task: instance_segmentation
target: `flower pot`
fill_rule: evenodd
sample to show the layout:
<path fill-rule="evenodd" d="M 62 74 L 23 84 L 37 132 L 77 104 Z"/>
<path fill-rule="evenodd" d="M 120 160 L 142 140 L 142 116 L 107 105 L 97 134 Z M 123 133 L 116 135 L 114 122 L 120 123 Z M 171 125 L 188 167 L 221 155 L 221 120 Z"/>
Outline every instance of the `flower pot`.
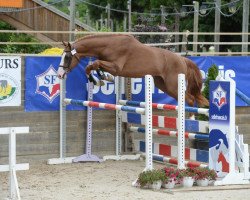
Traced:
<path fill-rule="evenodd" d="M 209 182 L 209 180 L 207 179 L 203 179 L 199 180 L 196 180 L 196 182 L 198 186 L 202 186 L 203 187 L 208 186 Z"/>
<path fill-rule="evenodd" d="M 188 187 L 186 188 L 192 187 L 194 182 L 194 178 L 192 177 L 183 177 L 183 179 L 182 183 L 183 187 Z"/>
<path fill-rule="evenodd" d="M 162 183 L 162 181 L 160 180 L 158 181 L 154 181 L 152 184 L 152 189 L 155 190 L 160 190 Z"/>
<path fill-rule="evenodd" d="M 164 183 L 162 185 L 162 187 L 167 189 L 171 189 L 174 188 L 175 184 L 175 180 L 173 179 L 169 181 L 170 182 Z"/>

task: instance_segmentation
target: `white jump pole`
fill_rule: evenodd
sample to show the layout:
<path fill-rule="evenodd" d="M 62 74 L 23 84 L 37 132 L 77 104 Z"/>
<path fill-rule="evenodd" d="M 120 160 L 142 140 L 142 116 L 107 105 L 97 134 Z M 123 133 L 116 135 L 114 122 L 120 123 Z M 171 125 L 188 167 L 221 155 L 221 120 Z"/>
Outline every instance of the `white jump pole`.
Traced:
<path fill-rule="evenodd" d="M 152 170 L 153 168 L 153 150 L 152 143 L 153 139 L 152 126 L 152 87 L 153 80 L 151 75 L 146 75 L 145 78 L 145 100 L 146 104 L 145 109 L 145 129 L 146 133 L 145 137 L 146 141 L 146 170 Z"/>
<path fill-rule="evenodd" d="M 116 110 L 116 155 L 117 157 L 121 155 L 122 151 L 122 114 L 120 110 Z M 115 85 L 116 103 L 117 103 L 122 99 L 122 95 L 123 81 L 122 82 L 123 77 L 119 77 L 119 76 L 115 78 Z"/>
<path fill-rule="evenodd" d="M 0 128 L 0 135 L 8 134 L 9 136 L 9 165 L 0 165 L 0 172 L 4 172 L 9 171 L 9 195 L 10 199 L 16 199 L 21 200 L 20 195 L 17 178 L 16 173 L 17 170 L 28 170 L 29 168 L 29 163 L 16 164 L 16 134 L 22 134 L 29 133 L 29 127 L 8 127 L 4 128 Z"/>
<path fill-rule="evenodd" d="M 178 74 L 178 119 L 177 123 L 178 135 L 178 169 L 184 169 L 185 167 L 185 92 L 186 88 L 185 81 L 185 75 L 183 74 Z"/>

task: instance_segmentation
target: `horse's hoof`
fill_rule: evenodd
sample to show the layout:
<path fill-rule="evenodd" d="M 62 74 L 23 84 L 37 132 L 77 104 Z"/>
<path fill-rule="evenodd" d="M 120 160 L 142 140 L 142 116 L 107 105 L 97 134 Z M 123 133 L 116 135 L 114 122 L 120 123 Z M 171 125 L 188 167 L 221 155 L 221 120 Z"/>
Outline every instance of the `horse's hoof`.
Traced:
<path fill-rule="evenodd" d="M 108 74 L 107 75 L 106 80 L 110 82 L 114 82 L 114 77 Z"/>
<path fill-rule="evenodd" d="M 103 71 L 99 69 L 96 70 L 96 71 L 101 80 L 105 80 L 106 78 L 106 77 Z"/>
<path fill-rule="evenodd" d="M 94 85 L 97 85 L 97 81 L 95 79 L 91 74 L 89 77 L 90 78 L 88 78 L 91 83 L 92 81 Z"/>
<path fill-rule="evenodd" d="M 98 84 L 100 85 L 98 86 L 103 86 L 105 84 L 101 79 Z"/>

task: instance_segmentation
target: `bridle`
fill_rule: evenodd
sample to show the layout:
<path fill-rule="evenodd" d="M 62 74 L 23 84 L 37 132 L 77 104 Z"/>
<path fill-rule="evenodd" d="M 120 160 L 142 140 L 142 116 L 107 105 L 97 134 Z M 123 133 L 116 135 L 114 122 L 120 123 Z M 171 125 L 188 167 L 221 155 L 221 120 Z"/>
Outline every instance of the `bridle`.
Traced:
<path fill-rule="evenodd" d="M 72 50 L 64 50 L 63 54 L 61 55 L 65 57 L 61 59 L 64 61 L 63 65 L 61 62 L 59 66 L 60 67 L 62 67 L 65 72 L 65 74 L 69 73 L 72 69 L 70 66 L 73 58 L 74 56 L 78 61 L 79 63 L 80 61 L 80 59 L 75 48 L 72 48 Z M 66 55 L 68 58 L 65 63 L 65 59 Z M 68 55 L 70 52 L 70 58 Z"/>

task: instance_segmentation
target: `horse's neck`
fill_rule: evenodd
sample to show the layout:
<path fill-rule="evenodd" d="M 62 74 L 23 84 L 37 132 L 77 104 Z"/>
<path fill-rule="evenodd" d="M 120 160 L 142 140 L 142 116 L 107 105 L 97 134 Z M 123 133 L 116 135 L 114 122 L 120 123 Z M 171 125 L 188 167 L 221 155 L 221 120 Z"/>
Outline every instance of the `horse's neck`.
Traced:
<path fill-rule="evenodd" d="M 106 46 L 108 45 L 108 40 L 107 40 L 100 38 L 93 38 L 89 37 L 91 38 L 85 38 L 79 41 L 78 41 L 74 44 L 74 48 L 75 48 L 77 52 L 81 54 L 81 56 L 94 56 L 98 57 Z"/>

